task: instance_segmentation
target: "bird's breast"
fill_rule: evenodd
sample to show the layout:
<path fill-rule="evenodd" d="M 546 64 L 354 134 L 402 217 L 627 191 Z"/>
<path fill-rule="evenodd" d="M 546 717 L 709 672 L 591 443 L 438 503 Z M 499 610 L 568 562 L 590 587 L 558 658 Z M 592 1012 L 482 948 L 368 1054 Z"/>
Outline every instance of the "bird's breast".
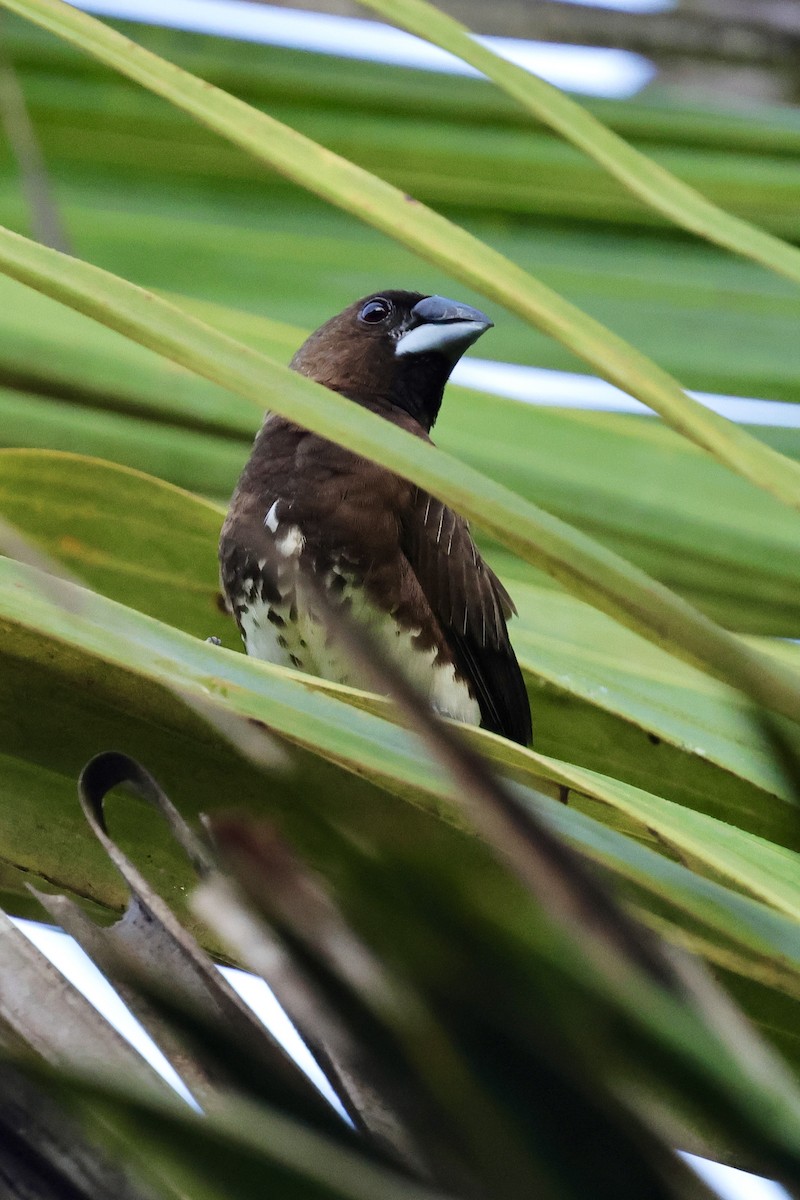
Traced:
<path fill-rule="evenodd" d="M 319 552 L 313 548 L 314 539 L 300 524 L 281 522 L 279 505 L 268 509 L 263 525 L 271 536 L 271 552 L 251 564 L 231 598 L 248 655 L 363 690 L 374 690 L 373 678 L 345 652 L 330 628 L 323 607 L 336 609 L 363 631 L 382 654 L 393 663 L 440 714 L 472 724 L 480 723 L 480 709 L 464 679 L 458 675 L 449 655 L 442 655 L 440 643 L 419 623 L 415 623 L 393 601 L 391 588 L 383 595 L 369 585 L 370 569 L 353 562 L 353 553 Z M 302 584 L 305 574 L 313 573 L 313 588 Z"/>

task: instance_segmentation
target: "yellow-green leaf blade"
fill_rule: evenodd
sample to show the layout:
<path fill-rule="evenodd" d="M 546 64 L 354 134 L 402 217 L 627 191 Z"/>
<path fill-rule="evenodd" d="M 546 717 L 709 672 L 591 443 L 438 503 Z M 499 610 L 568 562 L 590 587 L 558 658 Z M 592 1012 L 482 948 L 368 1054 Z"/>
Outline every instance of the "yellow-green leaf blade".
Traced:
<path fill-rule="evenodd" d="M 729 466 L 796 509 L 800 506 L 800 466 L 755 440 L 738 427 L 687 396 L 675 380 L 630 345 L 486 245 L 395 188 L 271 118 L 162 59 L 59 0 L 1 0 L 5 7 L 38 23 L 154 91 L 297 182 L 394 237 L 547 332 L 589 362 L 599 374 L 655 409 L 676 429 Z"/>
<path fill-rule="evenodd" d="M 537 750 L 680 802 L 778 843 L 800 847 L 796 806 L 780 771 L 753 728 L 744 697 L 641 640 L 599 612 L 559 591 L 516 583 L 511 588 L 520 612 L 510 631 L 530 689 Z M 219 611 L 216 544 L 224 509 L 137 471 L 77 455 L 49 452 L 0 450 L 0 515 L 76 577 L 111 598 L 201 638 L 216 634 L 230 647 L 239 646 L 233 620 Z M 361 705 L 380 703 L 316 679 L 307 685 Z M 785 734 L 800 750 L 800 736 L 789 726 Z M 522 757 L 524 770 L 534 760 Z"/>
<path fill-rule="evenodd" d="M 45 756 L 45 767 L 58 770 L 65 757 L 84 752 L 86 737 L 114 737 L 126 749 L 135 733 L 139 754 L 144 739 L 162 738 L 166 726 L 171 735 L 173 764 L 168 775 L 192 794 L 192 812 L 213 779 L 197 781 L 193 769 L 176 767 L 195 752 L 199 723 L 183 706 L 180 695 L 223 717 L 260 721 L 286 745 L 297 748 L 305 761 L 344 767 L 351 777 L 364 779 L 423 808 L 449 812 L 450 781 L 441 768 L 427 760 L 411 733 L 377 716 L 353 708 L 307 684 L 298 674 L 208 645 L 119 604 L 65 584 L 61 592 L 69 607 L 53 600 L 42 575 L 0 557 L 0 627 L 4 632 L 2 658 L 7 669 L 14 662 L 24 671 L 41 703 L 10 730 L 11 770 L 28 770 Z M 566 837 L 646 895 L 664 899 L 690 922 L 699 922 L 710 939 L 735 948 L 738 970 L 794 994 L 800 991 L 800 959 L 795 924 L 781 914 L 700 877 L 580 813 L 539 798 L 527 788 L 523 792 Z M 30 844 L 39 823 L 35 812 L 16 814 L 11 808 L 0 823 L 0 844 L 6 843 L 5 858 L 24 866 L 62 853 L 55 880 L 79 891 L 85 887 L 60 847 Z M 31 744 L 27 730 L 32 719 L 40 722 L 39 707 L 48 728 L 57 721 L 59 733 L 52 745 Z M 204 770 L 224 780 L 227 767 L 215 735 L 204 749 Z M 8 690 L 6 669 L 0 688 L 0 713 L 6 721 L 14 716 L 13 690 Z M 349 796 L 339 782 L 336 793 L 305 801 L 349 809 Z M 284 804 L 284 784 L 273 797 L 264 787 L 257 806 L 262 812 Z M 120 893 L 102 877 L 91 896 L 101 902 Z M 8 841 L 20 843 L 19 825 L 25 828 L 23 861 L 8 852 Z M 95 687 L 103 694 L 103 704 L 92 709 Z M 75 685 L 82 679 L 86 696 L 75 698 Z M 88 704 L 93 717 L 87 727 L 82 711 Z M 486 744 L 493 736 L 476 732 L 473 736 Z M 309 814 L 297 812 L 300 827 Z M 370 822 L 385 820 L 377 810 Z M 124 723 L 133 717 L 130 735 Z"/>
<path fill-rule="evenodd" d="M 67 257 L 0 228 L 0 269 L 242 396 L 262 408 L 267 407 L 398 472 L 472 518 L 506 546 L 559 580 L 567 590 L 600 608 L 635 631 L 748 692 L 764 704 L 794 719 L 800 718 L 800 676 L 783 665 L 745 649 L 735 638 L 655 581 L 591 539 L 428 444 L 221 333 L 160 298 L 91 265 Z"/>
<path fill-rule="evenodd" d="M 466 27 L 425 0 L 361 0 L 366 5 L 395 24 L 447 50 L 487 75 L 533 114 L 579 148 L 655 210 L 698 235 L 745 256 L 800 284 L 800 249 L 724 211 L 633 147 L 557 88 L 497 54 L 471 34 Z"/>

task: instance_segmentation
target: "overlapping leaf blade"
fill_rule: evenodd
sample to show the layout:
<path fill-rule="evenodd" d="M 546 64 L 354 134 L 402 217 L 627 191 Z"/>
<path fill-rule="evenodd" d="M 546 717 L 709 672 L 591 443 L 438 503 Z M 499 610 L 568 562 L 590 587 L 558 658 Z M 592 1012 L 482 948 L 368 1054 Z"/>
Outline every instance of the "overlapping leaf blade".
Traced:
<path fill-rule="evenodd" d="M 671 425 L 727 465 L 794 508 L 800 507 L 800 468 L 688 396 L 676 382 L 632 346 L 466 232 L 394 188 L 278 122 L 156 56 L 58 0 L 2 0 L 7 8 L 35 21 L 166 98 L 285 175 L 408 245 L 561 341 L 595 367 L 598 373 L 656 409 Z M 8 242 L 3 269 L 30 284 L 34 276 L 20 273 L 20 260 Z"/>
<path fill-rule="evenodd" d="M 519 584 L 512 588 L 521 613 L 511 630 L 532 690 L 538 750 L 619 777 L 792 846 L 797 844 L 796 816 L 786 784 L 751 721 L 748 705 L 736 694 L 628 633 L 603 615 L 557 591 Z M 142 474 L 81 457 L 26 451 L 0 451 L 0 513 L 67 569 L 101 593 L 199 637 L 219 636 L 228 647 L 239 644 L 232 620 L 219 610 L 215 545 L 224 510 Z M 789 645 L 781 653 L 790 666 L 798 658 Z M 170 540 L 161 542 L 164 529 L 170 529 Z"/>
<path fill-rule="evenodd" d="M 619 620 L 694 663 L 702 664 L 721 678 L 745 689 L 755 700 L 790 718 L 800 717 L 800 676 L 780 663 L 745 648 L 722 629 L 659 584 L 575 530 L 404 431 L 225 336 L 157 297 L 98 269 L 57 254 L 8 231 L 0 231 L 0 262 L 8 273 L 114 327 L 259 405 L 267 404 L 279 412 L 394 469 L 476 519 L 507 546 L 540 565 L 578 595 L 586 597 Z"/>
<path fill-rule="evenodd" d="M 118 738 L 160 772 L 190 813 L 224 792 L 250 811 L 275 817 L 310 857 L 348 893 L 351 911 L 365 914 L 364 881 L 347 872 L 319 829 L 349 830 L 350 845 L 401 876 L 410 850 L 446 828 L 430 813 L 447 807 L 447 785 L 440 771 L 420 759 L 409 736 L 386 720 L 386 702 L 247 662 L 136 615 L 135 607 L 199 637 L 218 632 L 233 645 L 232 628 L 215 606 L 214 543 L 220 508 L 129 472 L 64 455 L 0 455 L 0 507 L 38 541 L 100 590 L 133 606 L 125 609 L 54 585 L 7 562 L 0 569 L 0 625 L 7 635 L 0 709 L 4 754 L 0 770 L 9 799 L 0 834 L 6 887 L 19 885 L 18 869 L 49 877 L 105 907 L 121 903 L 114 881 L 84 845 L 66 804 L 80 759 Z M 748 1008 L 795 1055 L 791 1031 L 799 991 L 797 857 L 797 830 L 792 795 L 751 725 L 752 709 L 738 697 L 572 599 L 530 583 L 537 578 L 509 557 L 504 572 L 522 603 L 517 641 L 540 714 L 540 738 L 558 757 L 527 753 L 478 732 L 469 736 L 517 782 L 524 802 L 595 859 L 648 921 L 725 968 Z M 696 598 L 709 588 L 708 608 L 742 628 L 793 633 L 797 592 L 792 557 L 794 515 L 751 492 L 658 429 L 590 417 L 526 413 L 499 402 L 460 396 L 462 422 L 443 423 L 441 439 L 490 475 L 509 480 L 501 441 L 541 438 L 535 468 L 519 460 L 513 485 L 528 499 L 543 499 L 572 520 L 588 505 L 610 509 L 595 525 L 624 549 L 632 536 L 663 570 L 673 548 L 685 557 L 674 578 Z M 122 350 L 103 332 L 90 359 L 78 347 L 87 325 L 53 308 L 58 335 L 15 345 L 14 316 L 0 319 L 0 380 L 15 390 L 0 394 L 10 433 L 29 444 L 96 451 L 222 498 L 270 391 L 252 386 L 243 400 L 133 348 Z M 164 842 L 129 802 L 118 813 L 121 839 L 147 853 L 150 869 L 180 909 L 187 878 Z M 278 732 L 285 769 L 269 777 L 242 761 L 222 737 L 250 719 Z M 205 310 L 207 321 L 286 360 L 299 331 L 265 326 L 226 311 Z M 171 1185 L 203 1191 L 192 1159 L 198 1141 L 151 1112 L 139 1127 L 171 1139 Z M 458 840 L 467 894 L 501 900 L 473 842 Z M 793 692 L 797 654 L 753 644 L 772 679 Z M 488 526 L 519 551 L 524 540 L 507 528 L 532 514 L 501 502 Z M 453 474 L 443 493 L 477 517 L 500 493 L 456 488 Z M 639 494 L 613 480 L 613 456 L 643 454 Z M 687 549 L 705 551 L 713 539 L 722 563 L 686 564 Z M 667 513 L 679 519 L 649 546 L 645 527 Z M 748 601 L 735 596 L 735 571 L 750 572 Z M 560 443 L 567 483 L 547 476 Z M 668 489 L 650 491 L 648 476 L 669 469 Z M 341 410 L 324 432 L 343 421 L 353 439 L 363 433 Z M 592 462 L 593 443 L 605 437 L 608 460 Z M 25 687 L 33 711 L 20 711 L 13 698 Z M 670 500 L 680 480 L 690 480 L 685 501 Z M 720 508 L 696 518 L 700 496 Z M 443 474 L 432 464 L 427 486 L 442 486 Z M 716 646 L 740 656 L 739 643 L 724 638 Z M 61 6 L 32 0 L 28 7 L 56 12 Z M 503 437 L 493 446 L 488 434 L 503 424 Z M 389 454 L 385 440 L 376 435 L 377 454 Z M 567 808 L 542 794 L 568 796 Z M 258 1174 L 235 1183 L 253 1189 Z M 280 371 L 272 383 L 293 386 Z M 767 592 L 770 616 L 759 612 Z"/>
<path fill-rule="evenodd" d="M 796 248 L 735 219 L 626 143 L 558 89 L 520 67 L 506 61 L 472 36 L 465 27 L 424 0 L 364 0 L 365 4 L 407 30 L 435 43 L 481 70 L 531 112 L 585 152 L 647 204 L 684 227 L 800 282 L 800 253 Z"/>
<path fill-rule="evenodd" d="M 68 612 L 39 592 L 28 569 L 3 561 L 2 620 L 16 647 L 6 669 L 5 720 L 13 718 L 14 681 L 23 671 L 32 695 L 74 693 L 78 680 L 89 690 L 68 721 L 60 707 L 53 720 L 16 717 L 16 728 L 6 742 L 15 757 L 2 762 L 8 791 L 21 784 L 42 798 L 22 812 L 10 807 L 5 815 L 4 855 L 20 867 L 41 871 L 75 891 L 106 904 L 118 904 L 119 887 L 82 837 L 76 840 L 76 823 L 62 799 L 75 763 L 111 742 L 138 754 L 146 753 L 159 771 L 166 771 L 177 799 L 191 811 L 213 802 L 221 787 L 257 812 L 278 812 L 294 836 L 308 837 L 314 810 L 331 812 L 333 804 L 353 818 L 355 804 L 364 838 L 379 835 L 385 851 L 393 836 L 385 801 L 376 804 L 375 789 L 410 800 L 428 810 L 439 809 L 448 792 L 442 773 L 419 758 L 406 732 L 308 685 L 304 678 L 204 644 L 114 603 L 83 593 L 80 611 Z M 550 818 L 584 849 L 652 897 L 659 897 L 707 930 L 709 938 L 734 947 L 740 970 L 793 992 L 794 924 L 703 879 L 573 810 L 554 807 Z M 296 768 L 294 776 L 278 776 L 269 794 L 217 738 L 211 738 L 173 692 L 197 703 L 264 723 L 283 744 Z M 122 813 L 123 838 L 158 848 L 151 857 L 169 897 L 183 906 L 186 869 L 166 851 L 163 837 L 149 824 L 137 825 L 135 808 Z M 531 759 L 525 778 L 534 785 L 557 792 L 564 772 Z M 51 840 L 41 841 L 41 812 L 55 820 Z M 194 765 L 183 780 L 176 754 L 180 746 Z M 591 775 L 583 772 L 572 784 L 590 789 Z M 66 839 L 75 845 L 68 861 L 60 850 Z M 613 782 L 601 781 L 613 795 Z M 357 776 L 371 783 L 359 787 Z M 292 797 L 305 795 L 302 806 Z"/>
<path fill-rule="evenodd" d="M 697 453 L 673 434 L 648 422 L 600 414 L 555 412 L 453 390 L 436 430 L 437 441 L 496 479 L 511 482 L 520 494 L 588 530 L 733 628 L 792 636 L 800 619 L 795 518 L 778 504 Z M 77 450 L 136 466 L 198 492 L 228 498 L 259 416 L 249 403 L 193 376 L 8 280 L 0 285 L 0 374 L 20 388 L 40 388 L 47 398 L 22 391 L 0 392 L 4 442 Z M 244 314 L 181 299 L 181 303 L 221 329 L 288 361 L 303 332 Z M 502 574 L 518 575 L 521 564 L 512 558 L 501 560 Z"/>

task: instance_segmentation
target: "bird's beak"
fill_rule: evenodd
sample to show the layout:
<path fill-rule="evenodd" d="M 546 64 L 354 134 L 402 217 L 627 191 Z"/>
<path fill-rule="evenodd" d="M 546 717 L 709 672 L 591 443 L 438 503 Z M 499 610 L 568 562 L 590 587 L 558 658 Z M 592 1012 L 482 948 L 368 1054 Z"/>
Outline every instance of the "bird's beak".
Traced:
<path fill-rule="evenodd" d="M 411 322 L 407 331 L 398 339 L 395 352 L 397 356 L 430 352 L 443 353 L 454 365 L 467 348 L 494 324 L 484 313 L 468 305 L 439 296 L 430 296 L 419 301 L 411 310 Z"/>

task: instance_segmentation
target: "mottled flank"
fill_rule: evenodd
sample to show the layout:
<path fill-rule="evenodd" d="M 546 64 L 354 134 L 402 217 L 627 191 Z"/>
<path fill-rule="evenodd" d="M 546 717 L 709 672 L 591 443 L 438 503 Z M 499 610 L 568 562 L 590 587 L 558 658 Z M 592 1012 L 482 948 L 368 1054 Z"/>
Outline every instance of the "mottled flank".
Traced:
<path fill-rule="evenodd" d="M 515 609 L 505 589 L 477 552 L 466 522 L 444 504 L 388 471 L 273 414 L 267 416 L 233 498 L 220 540 L 221 581 L 249 654 L 340 682 L 363 687 L 370 685 L 340 651 L 300 581 L 308 571 L 329 599 L 363 624 L 386 654 L 396 662 L 440 714 L 487 727 L 525 745 L 530 741 L 530 711 L 522 677 L 507 635 L 506 622 Z M 489 325 L 479 312 L 453 302 L 411 293 L 385 292 L 358 302 L 312 335 L 296 355 L 291 366 L 426 441 L 438 413 L 444 386 L 458 355 Z M 411 352 L 397 353 L 404 336 Z"/>

